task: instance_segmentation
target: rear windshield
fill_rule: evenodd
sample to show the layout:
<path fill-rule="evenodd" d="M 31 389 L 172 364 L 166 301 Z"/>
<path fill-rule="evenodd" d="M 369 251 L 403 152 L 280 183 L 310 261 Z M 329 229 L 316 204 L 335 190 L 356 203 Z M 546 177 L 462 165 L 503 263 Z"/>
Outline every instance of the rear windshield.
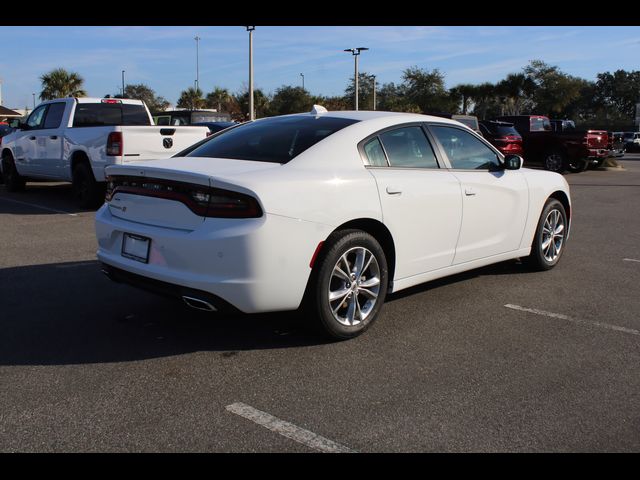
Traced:
<path fill-rule="evenodd" d="M 357 120 L 340 118 L 305 116 L 285 116 L 261 120 L 234 128 L 221 135 L 215 136 L 190 152 L 187 156 L 236 159 L 280 163 L 286 163 L 315 144 L 334 133 L 358 121 Z"/>
<path fill-rule="evenodd" d="M 549 119 L 545 117 L 530 117 L 530 132 L 541 131 L 551 131 L 552 129 Z"/>
<path fill-rule="evenodd" d="M 138 104 L 78 103 L 76 106 L 73 124 L 74 127 L 115 126 L 130 126 L 151 125 L 150 120 L 144 105 Z"/>
<path fill-rule="evenodd" d="M 485 128 L 489 133 L 495 136 L 500 136 L 502 137 L 510 135 L 520 136 L 520 135 L 513 125 L 508 125 L 485 123 L 480 125 Z"/>

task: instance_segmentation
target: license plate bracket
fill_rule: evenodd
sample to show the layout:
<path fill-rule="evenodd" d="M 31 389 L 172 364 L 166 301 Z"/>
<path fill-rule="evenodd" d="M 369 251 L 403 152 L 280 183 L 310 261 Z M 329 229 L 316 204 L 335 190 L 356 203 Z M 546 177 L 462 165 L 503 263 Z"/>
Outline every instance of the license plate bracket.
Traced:
<path fill-rule="evenodd" d="M 142 263 L 148 263 L 150 249 L 151 239 L 147 237 L 128 233 L 124 233 L 123 237 L 121 253 L 122 256 Z"/>

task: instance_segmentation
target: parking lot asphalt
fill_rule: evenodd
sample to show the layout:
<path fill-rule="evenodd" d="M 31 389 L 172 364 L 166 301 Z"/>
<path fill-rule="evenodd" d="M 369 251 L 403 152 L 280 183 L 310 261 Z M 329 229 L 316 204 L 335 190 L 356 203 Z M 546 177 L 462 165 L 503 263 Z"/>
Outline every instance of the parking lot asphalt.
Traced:
<path fill-rule="evenodd" d="M 513 260 L 416 287 L 390 296 L 377 323 L 363 336 L 346 342 L 324 342 L 300 326 L 304 319 L 294 313 L 224 317 L 192 311 L 175 302 L 108 281 L 95 260 L 94 212 L 75 209 L 68 186 L 61 184 L 30 184 L 26 193 L 14 194 L 0 189 L 0 452 L 113 451 L 282 452 L 353 451 L 359 452 L 640 451 L 640 306 L 640 155 L 629 155 L 620 161 L 625 170 L 594 170 L 566 175 L 572 191 L 573 223 L 565 254 L 555 270 L 532 273 Z"/>

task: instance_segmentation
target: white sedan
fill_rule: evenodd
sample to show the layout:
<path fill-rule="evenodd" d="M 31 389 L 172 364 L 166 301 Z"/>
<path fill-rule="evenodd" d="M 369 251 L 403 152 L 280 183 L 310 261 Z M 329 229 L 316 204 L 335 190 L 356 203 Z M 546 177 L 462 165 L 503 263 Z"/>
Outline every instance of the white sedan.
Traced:
<path fill-rule="evenodd" d="M 323 331 L 336 338 L 351 338 L 365 331 L 379 315 L 386 295 L 421 283 L 509 259 L 521 258 L 537 269 L 550 269 L 558 263 L 569 234 L 571 207 L 568 184 L 560 174 L 521 168 L 522 158 L 503 155 L 469 128 L 452 120 L 415 114 L 363 111 L 329 112 L 317 106 L 310 113 L 266 118 L 226 130 L 169 159 L 108 167 L 107 199 L 96 215 L 97 255 L 109 278 L 183 299 L 191 307 L 212 311 L 238 310 L 247 313 L 303 309 Z"/>

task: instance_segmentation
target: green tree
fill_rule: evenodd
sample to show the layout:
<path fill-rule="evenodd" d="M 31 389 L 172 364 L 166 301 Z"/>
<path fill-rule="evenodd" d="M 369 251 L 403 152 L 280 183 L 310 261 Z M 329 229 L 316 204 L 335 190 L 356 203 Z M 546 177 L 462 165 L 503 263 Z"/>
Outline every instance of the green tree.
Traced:
<path fill-rule="evenodd" d="M 144 101 L 151 112 L 157 112 L 166 110 L 171 103 L 164 98 L 156 95 L 155 91 L 145 84 L 130 84 L 125 86 L 124 97 L 120 94 L 113 97 L 118 98 L 136 99 Z"/>
<path fill-rule="evenodd" d="M 636 105 L 640 100 L 640 71 L 632 71 L 618 70 L 613 73 L 607 72 L 597 74 L 594 96 L 594 101 L 604 107 L 610 116 L 614 116 L 618 115 L 631 121 L 635 116 L 635 111 Z"/>
<path fill-rule="evenodd" d="M 414 66 L 407 69 L 403 72 L 403 81 L 404 95 L 409 105 L 416 105 L 423 113 L 432 112 L 436 113 L 443 112 L 450 112 L 456 110 L 456 99 L 450 95 L 448 90 L 445 88 L 444 75 L 437 69 L 429 71 Z"/>
<path fill-rule="evenodd" d="M 254 104 L 255 118 L 267 117 L 269 113 L 269 106 L 270 98 L 260 89 L 254 89 Z M 249 93 L 247 89 L 236 94 L 234 98 L 239 106 L 242 119 L 245 121 L 249 119 Z"/>
<path fill-rule="evenodd" d="M 473 96 L 476 90 L 476 86 L 471 84 L 460 84 L 450 89 L 450 96 L 463 107 L 460 109 L 465 116 L 468 112 L 470 103 Z"/>
<path fill-rule="evenodd" d="M 232 100 L 232 97 L 228 90 L 220 87 L 215 87 L 213 91 L 206 95 L 206 104 L 207 108 L 211 108 L 215 109 L 219 112 L 225 111 L 229 111 L 229 104 Z"/>
<path fill-rule="evenodd" d="M 276 90 L 269 104 L 269 115 L 280 115 L 305 112 L 310 111 L 314 103 L 314 99 L 310 96 L 309 92 L 300 87 L 282 86 Z"/>
<path fill-rule="evenodd" d="M 204 108 L 205 102 L 203 96 L 203 92 L 198 88 L 191 87 L 186 90 L 182 91 L 179 99 L 177 103 L 177 108 L 185 108 L 191 110 L 199 109 Z"/>
<path fill-rule="evenodd" d="M 364 72 L 358 72 L 358 96 L 359 110 L 373 110 L 373 87 L 374 75 Z M 351 77 L 345 91 L 345 98 L 351 102 L 351 108 L 355 109 L 355 84 L 354 77 Z"/>
<path fill-rule="evenodd" d="M 83 97 L 87 95 L 83 87 L 84 80 L 77 72 L 69 72 L 62 68 L 57 68 L 41 76 L 42 90 L 39 96 L 43 101 L 66 97 Z"/>
<path fill-rule="evenodd" d="M 501 115 L 519 115 L 527 111 L 531 111 L 534 104 L 534 94 L 536 86 L 533 80 L 523 73 L 511 73 L 496 85 L 496 93 L 499 98 L 501 106 Z"/>
<path fill-rule="evenodd" d="M 472 113 L 482 120 L 492 118 L 499 115 L 502 110 L 496 86 L 489 82 L 476 85 L 471 97 L 474 105 Z"/>
<path fill-rule="evenodd" d="M 523 69 L 525 74 L 534 84 L 533 99 L 537 112 L 552 117 L 562 116 L 566 108 L 579 97 L 583 84 L 583 80 L 564 73 L 556 66 L 549 65 L 540 60 L 533 60 Z"/>

